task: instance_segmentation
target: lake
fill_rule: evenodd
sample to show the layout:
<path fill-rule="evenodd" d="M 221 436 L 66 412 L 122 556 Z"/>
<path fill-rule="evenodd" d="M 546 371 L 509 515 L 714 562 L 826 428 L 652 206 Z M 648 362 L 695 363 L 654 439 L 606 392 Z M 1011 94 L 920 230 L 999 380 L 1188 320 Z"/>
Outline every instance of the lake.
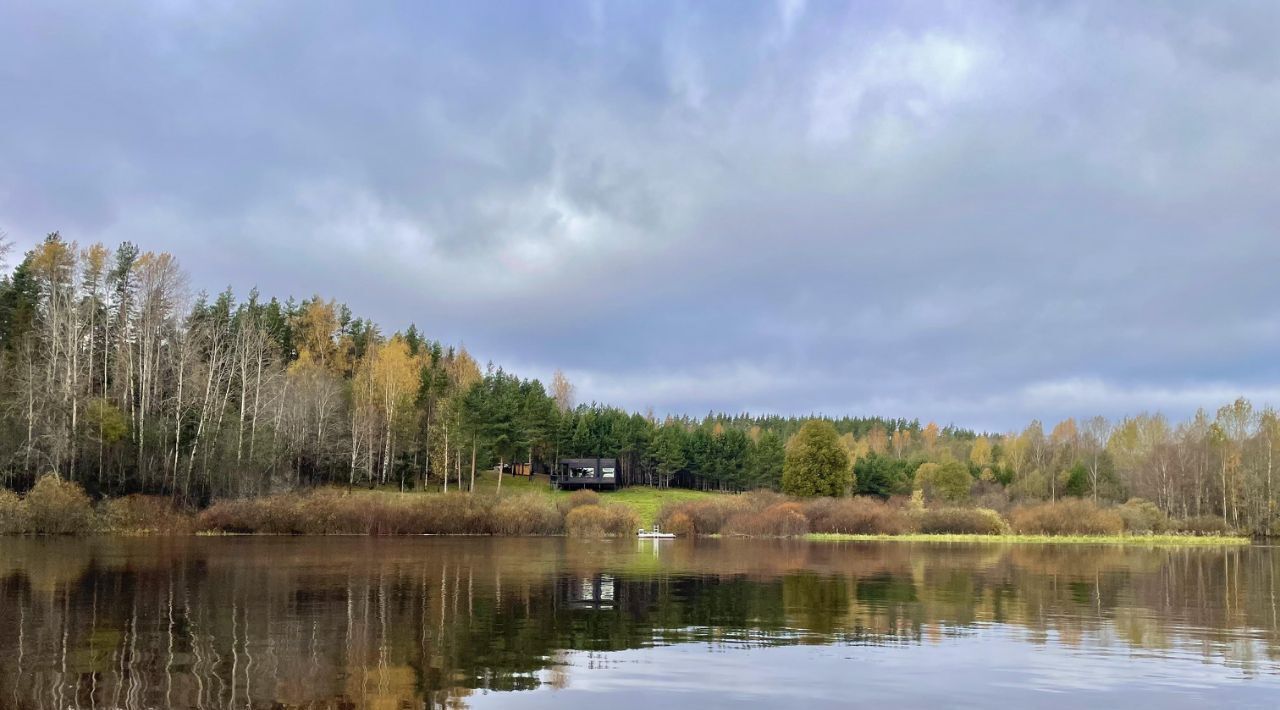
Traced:
<path fill-rule="evenodd" d="M 0 538 L 0 708 L 394 708 L 439 706 L 633 709 L 763 706 L 928 708 L 933 707 L 1277 707 L 1280 698 L 1280 547 L 1150 548 L 1116 546 L 907 543 L 831 543 L 751 540 L 585 541 L 556 538 Z"/>

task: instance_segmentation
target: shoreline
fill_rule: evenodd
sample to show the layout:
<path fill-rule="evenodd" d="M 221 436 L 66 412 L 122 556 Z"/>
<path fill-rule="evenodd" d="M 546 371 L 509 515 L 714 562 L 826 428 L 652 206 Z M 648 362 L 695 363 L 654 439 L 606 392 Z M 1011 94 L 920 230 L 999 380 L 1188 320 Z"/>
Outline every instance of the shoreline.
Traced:
<path fill-rule="evenodd" d="M 169 498 L 135 495 L 93 501 L 77 484 L 46 475 L 24 497 L 0 490 L 0 534 L 136 536 L 233 535 L 362 535 L 375 536 L 450 535 L 512 537 L 634 538 L 637 530 L 657 526 L 683 537 L 720 537 L 798 539 L 819 542 L 893 542 L 1011 544 L 1094 544 L 1154 546 L 1236 546 L 1250 544 L 1252 537 L 1229 530 L 1220 518 L 1172 520 L 1139 505 L 1102 507 L 1075 499 L 1020 507 L 1006 513 L 979 507 L 907 507 L 868 497 L 796 498 L 765 491 L 725 494 L 633 487 L 608 494 L 582 490 L 569 494 L 514 480 L 500 495 L 496 489 L 445 493 L 342 490 L 330 487 L 214 501 L 204 509 L 177 508 Z"/>
<path fill-rule="evenodd" d="M 977 534 L 946 534 L 910 533 L 897 535 L 879 534 L 825 533 L 808 533 L 802 539 L 815 542 L 891 542 L 959 543 L 994 544 L 1092 544 L 1146 546 L 1241 546 L 1253 544 L 1252 538 L 1241 536 L 1227 536 L 1215 535 L 1207 536 L 1159 534 L 1155 535 L 1052 535 L 1030 534 L 987 535 Z"/>
<path fill-rule="evenodd" d="M 997 535 L 929 533 L 881 534 L 833 533 L 808 533 L 796 536 L 699 535 L 674 538 L 680 540 L 717 539 L 799 541 L 820 543 L 839 542 L 882 542 L 946 544 L 1122 545 L 1127 546 L 1199 547 L 1226 546 L 1247 546 L 1254 543 L 1254 539 L 1243 536 L 1143 535 L 1059 535 L 1015 534 Z M 355 533 L 295 533 L 211 531 L 179 532 L 152 530 L 120 530 L 61 535 L 57 534 L 0 534 L 0 538 L 46 538 L 50 539 L 159 537 L 172 538 L 264 537 L 281 538 L 411 538 L 420 537 L 529 539 L 534 538 L 557 538 L 600 541 L 608 540 L 645 539 L 625 536 L 601 537 L 560 534 L 527 534 L 509 535 L 466 533 L 403 533 L 381 534 Z"/>

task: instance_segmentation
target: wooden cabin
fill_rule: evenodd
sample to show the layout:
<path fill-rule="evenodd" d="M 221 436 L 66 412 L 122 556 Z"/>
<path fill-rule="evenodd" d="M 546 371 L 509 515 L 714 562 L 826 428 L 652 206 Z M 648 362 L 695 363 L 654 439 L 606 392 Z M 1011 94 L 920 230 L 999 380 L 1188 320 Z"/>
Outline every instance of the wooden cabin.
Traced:
<path fill-rule="evenodd" d="M 502 473 L 508 475 L 529 477 L 535 474 L 544 474 L 548 473 L 548 467 L 541 462 L 516 462 L 514 463 L 507 463 L 502 465 Z M 494 465 L 494 471 L 498 470 L 498 466 Z"/>
<path fill-rule="evenodd" d="M 552 486 L 559 489 L 573 489 L 584 488 L 613 490 L 619 487 L 620 480 L 617 460 L 613 458 L 578 458 L 578 459 L 561 459 L 551 477 Z"/>
<path fill-rule="evenodd" d="M 533 475 L 546 473 L 547 467 L 540 462 L 535 462 L 531 463 L 525 462 L 521 462 L 510 465 L 510 474 L 517 476 L 524 476 L 528 477 Z"/>

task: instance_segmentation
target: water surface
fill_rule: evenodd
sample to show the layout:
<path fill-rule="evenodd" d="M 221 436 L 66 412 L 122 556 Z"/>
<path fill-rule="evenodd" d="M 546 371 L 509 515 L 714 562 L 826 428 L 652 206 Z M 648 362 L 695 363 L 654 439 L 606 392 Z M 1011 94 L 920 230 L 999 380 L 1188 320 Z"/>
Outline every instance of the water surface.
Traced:
<path fill-rule="evenodd" d="M 893 543 L 818 543 L 747 540 L 603 541 L 548 539 L 348 538 L 0 539 L 0 708 L 387 708 L 453 706 L 640 708 L 773 706 L 962 707 L 1277 707 L 1280 703 L 1280 549 L 1268 547 L 1201 548 Z"/>

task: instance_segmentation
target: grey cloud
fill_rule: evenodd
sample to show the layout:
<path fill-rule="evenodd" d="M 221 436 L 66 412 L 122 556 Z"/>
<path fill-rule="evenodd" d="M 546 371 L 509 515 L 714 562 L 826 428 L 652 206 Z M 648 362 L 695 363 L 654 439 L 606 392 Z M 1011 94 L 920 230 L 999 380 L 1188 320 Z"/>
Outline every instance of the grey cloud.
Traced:
<path fill-rule="evenodd" d="M 0 225 L 27 244 L 53 228 L 81 241 L 130 239 L 178 253 L 200 286 L 336 297 L 393 329 L 414 321 L 430 333 L 534 376 L 562 367 L 578 380 L 583 397 L 698 414 L 712 408 L 916 416 L 1000 429 L 1025 420 L 1159 407 L 1181 415 L 1231 390 L 1270 397 L 1280 375 L 1273 266 L 1280 257 L 1279 223 L 1280 53 L 1266 30 L 1280 19 L 1274 3 L 1217 4 L 1072 2 L 1016 5 L 691 3 L 329 7 L 314 4 L 170 5 L 133 13 L 46 3 L 0 9 L 0 70 L 9 109 L 0 114 Z M 611 333 L 611 348 L 581 348 L 586 335 Z"/>

